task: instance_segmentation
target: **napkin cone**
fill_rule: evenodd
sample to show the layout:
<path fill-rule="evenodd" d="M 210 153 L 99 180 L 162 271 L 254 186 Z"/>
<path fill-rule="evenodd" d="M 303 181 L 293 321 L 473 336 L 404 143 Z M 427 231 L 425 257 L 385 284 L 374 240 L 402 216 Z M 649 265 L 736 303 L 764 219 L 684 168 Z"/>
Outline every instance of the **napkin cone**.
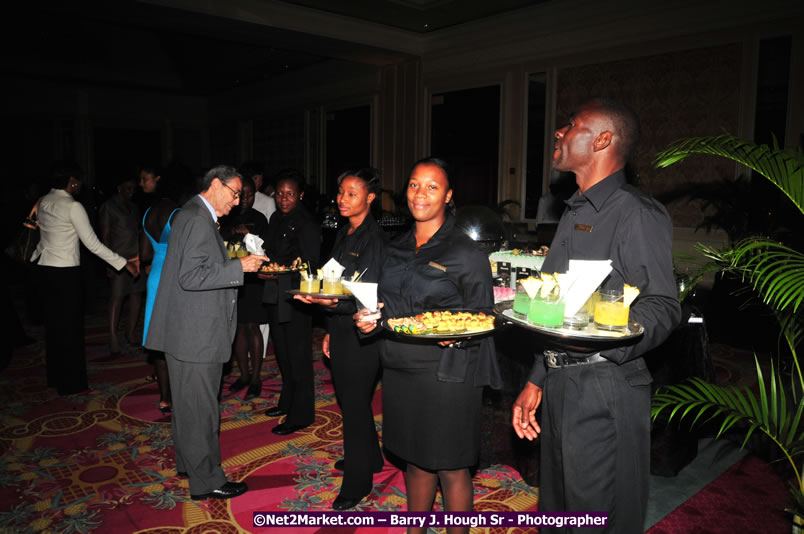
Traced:
<path fill-rule="evenodd" d="M 249 233 L 244 236 L 243 242 L 245 246 L 247 251 L 251 254 L 260 255 L 264 255 L 263 245 L 264 241 L 256 235 Z"/>
<path fill-rule="evenodd" d="M 351 292 L 361 306 L 372 312 L 378 311 L 377 292 L 378 283 L 362 282 L 355 282 L 343 281 L 343 286 Z"/>

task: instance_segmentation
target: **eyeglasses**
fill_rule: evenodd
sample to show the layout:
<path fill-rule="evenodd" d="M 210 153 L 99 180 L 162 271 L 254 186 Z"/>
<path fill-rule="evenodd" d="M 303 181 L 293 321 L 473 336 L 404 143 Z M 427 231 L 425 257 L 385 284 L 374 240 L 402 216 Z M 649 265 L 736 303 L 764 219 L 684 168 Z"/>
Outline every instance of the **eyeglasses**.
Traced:
<path fill-rule="evenodd" d="M 233 193 L 234 200 L 238 200 L 241 196 L 241 192 L 235 190 L 222 181 L 220 182 Z"/>

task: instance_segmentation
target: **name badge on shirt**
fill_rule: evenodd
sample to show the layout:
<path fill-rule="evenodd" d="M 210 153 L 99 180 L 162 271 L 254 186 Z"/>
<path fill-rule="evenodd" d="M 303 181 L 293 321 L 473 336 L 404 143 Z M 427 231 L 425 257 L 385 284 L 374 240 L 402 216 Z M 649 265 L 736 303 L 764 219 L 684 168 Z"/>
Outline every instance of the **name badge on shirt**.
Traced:
<path fill-rule="evenodd" d="M 574 229 L 578 231 L 588 232 L 592 232 L 593 228 L 593 226 L 582 224 L 575 224 Z"/>
<path fill-rule="evenodd" d="M 446 267 L 437 263 L 433 261 L 431 261 L 427 264 L 430 266 L 440 270 L 443 272 L 446 272 Z"/>
<path fill-rule="evenodd" d="M 357 257 L 359 257 L 359 253 L 351 251 L 348 251 L 347 253 L 352 256 Z"/>

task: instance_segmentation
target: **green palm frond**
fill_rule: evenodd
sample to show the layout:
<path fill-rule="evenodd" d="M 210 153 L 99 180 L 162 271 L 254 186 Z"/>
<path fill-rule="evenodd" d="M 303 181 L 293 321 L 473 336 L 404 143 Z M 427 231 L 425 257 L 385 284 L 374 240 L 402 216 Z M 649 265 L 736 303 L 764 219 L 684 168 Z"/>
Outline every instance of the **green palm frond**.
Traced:
<path fill-rule="evenodd" d="M 796 250 L 774 241 L 758 238 L 747 238 L 726 249 L 718 249 L 702 244 L 696 247 L 703 255 L 726 271 L 732 272 L 740 276 L 756 290 L 767 305 L 782 312 L 788 308 L 797 313 L 804 297 L 804 254 Z"/>
<path fill-rule="evenodd" d="M 656 167 L 667 167 L 694 154 L 708 154 L 723 157 L 742 164 L 761 174 L 774 184 L 804 213 L 804 153 L 801 149 L 789 150 L 779 148 L 775 138 L 772 146 L 755 144 L 741 139 L 729 133 L 723 135 L 687 138 L 677 141 L 664 150 L 658 153 L 654 161 Z"/>
<path fill-rule="evenodd" d="M 746 387 L 724 386 L 715 385 L 698 378 L 692 378 L 681 384 L 662 387 L 653 396 L 651 415 L 654 422 L 664 410 L 670 410 L 668 421 L 692 417 L 692 425 L 719 419 L 720 423 L 716 438 L 720 437 L 738 423 L 746 424 L 747 429 L 741 446 L 745 446 L 752 435 L 758 430 L 770 438 L 779 448 L 787 459 L 794 471 L 801 491 L 804 487 L 798 466 L 798 458 L 804 451 L 804 427 L 801 422 L 804 411 L 804 402 L 790 403 L 786 395 L 782 376 L 771 366 L 768 385 L 765 380 L 759 362 L 755 359 L 759 388 L 759 396 Z"/>
<path fill-rule="evenodd" d="M 701 275 L 712 272 L 731 273 L 741 278 L 775 314 L 791 353 L 794 370 L 789 379 L 776 372 L 772 364 L 767 383 L 757 360 L 758 395 L 745 387 L 717 386 L 694 377 L 682 384 L 663 387 L 653 395 L 652 416 L 654 422 L 662 412 L 669 412 L 669 420 L 691 418 L 693 425 L 708 421 L 720 421 L 717 438 L 738 424 L 746 426 L 743 447 L 757 430 L 773 441 L 788 460 L 796 475 L 797 501 L 804 504 L 804 481 L 799 470 L 800 457 L 804 452 L 804 376 L 798 361 L 796 349 L 804 337 L 804 319 L 802 303 L 804 299 L 804 256 L 802 252 L 765 237 L 753 237 L 738 241 L 725 249 L 718 249 L 699 243 L 696 247 L 706 260 L 690 278 L 698 281 Z M 723 157 L 742 164 L 760 174 L 780 189 L 804 215 L 804 153 L 801 149 L 791 150 L 780 149 L 774 137 L 773 146 L 754 144 L 726 133 L 718 136 L 688 138 L 676 142 L 655 157 L 656 167 L 666 167 L 695 154 L 708 154 Z"/>

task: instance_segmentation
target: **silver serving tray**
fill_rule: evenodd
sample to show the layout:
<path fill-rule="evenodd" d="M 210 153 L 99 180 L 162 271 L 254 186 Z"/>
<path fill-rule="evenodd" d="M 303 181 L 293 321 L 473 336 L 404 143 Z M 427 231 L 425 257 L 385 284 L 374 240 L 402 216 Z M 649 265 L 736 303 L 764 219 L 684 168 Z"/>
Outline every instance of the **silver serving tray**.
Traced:
<path fill-rule="evenodd" d="M 553 338 L 569 340 L 604 342 L 615 342 L 631 340 L 642 336 L 644 332 L 644 327 L 635 321 L 630 321 L 625 331 L 621 332 L 602 330 L 595 327 L 591 321 L 587 328 L 583 330 L 564 328 L 554 328 L 535 325 L 530 323 L 525 319 L 520 319 L 514 316 L 512 309 L 513 301 L 504 301 L 495 304 L 493 310 L 495 315 L 503 321 Z"/>
<path fill-rule="evenodd" d="M 434 333 L 410 334 L 396 331 L 387 324 L 388 319 L 384 319 L 380 322 L 380 326 L 387 331 L 398 336 L 406 339 L 417 340 L 440 341 L 465 339 L 466 338 L 483 336 L 492 333 L 503 324 L 498 315 L 495 319 L 493 328 L 479 331 L 465 332 L 447 334 L 443 333 Z M 479 310 L 459 309 L 461 310 L 448 310 L 454 313 L 463 312 L 477 313 L 482 312 L 491 315 L 496 315 L 489 312 L 489 309 Z M 442 312 L 447 310 L 438 310 Z"/>
<path fill-rule="evenodd" d="M 286 290 L 286 292 L 292 295 L 299 295 L 322 298 L 329 299 L 343 300 L 354 299 L 354 295 L 350 293 L 348 294 L 345 293 L 341 294 L 332 294 L 322 293 L 306 292 L 296 289 L 292 289 L 290 290 Z"/>

